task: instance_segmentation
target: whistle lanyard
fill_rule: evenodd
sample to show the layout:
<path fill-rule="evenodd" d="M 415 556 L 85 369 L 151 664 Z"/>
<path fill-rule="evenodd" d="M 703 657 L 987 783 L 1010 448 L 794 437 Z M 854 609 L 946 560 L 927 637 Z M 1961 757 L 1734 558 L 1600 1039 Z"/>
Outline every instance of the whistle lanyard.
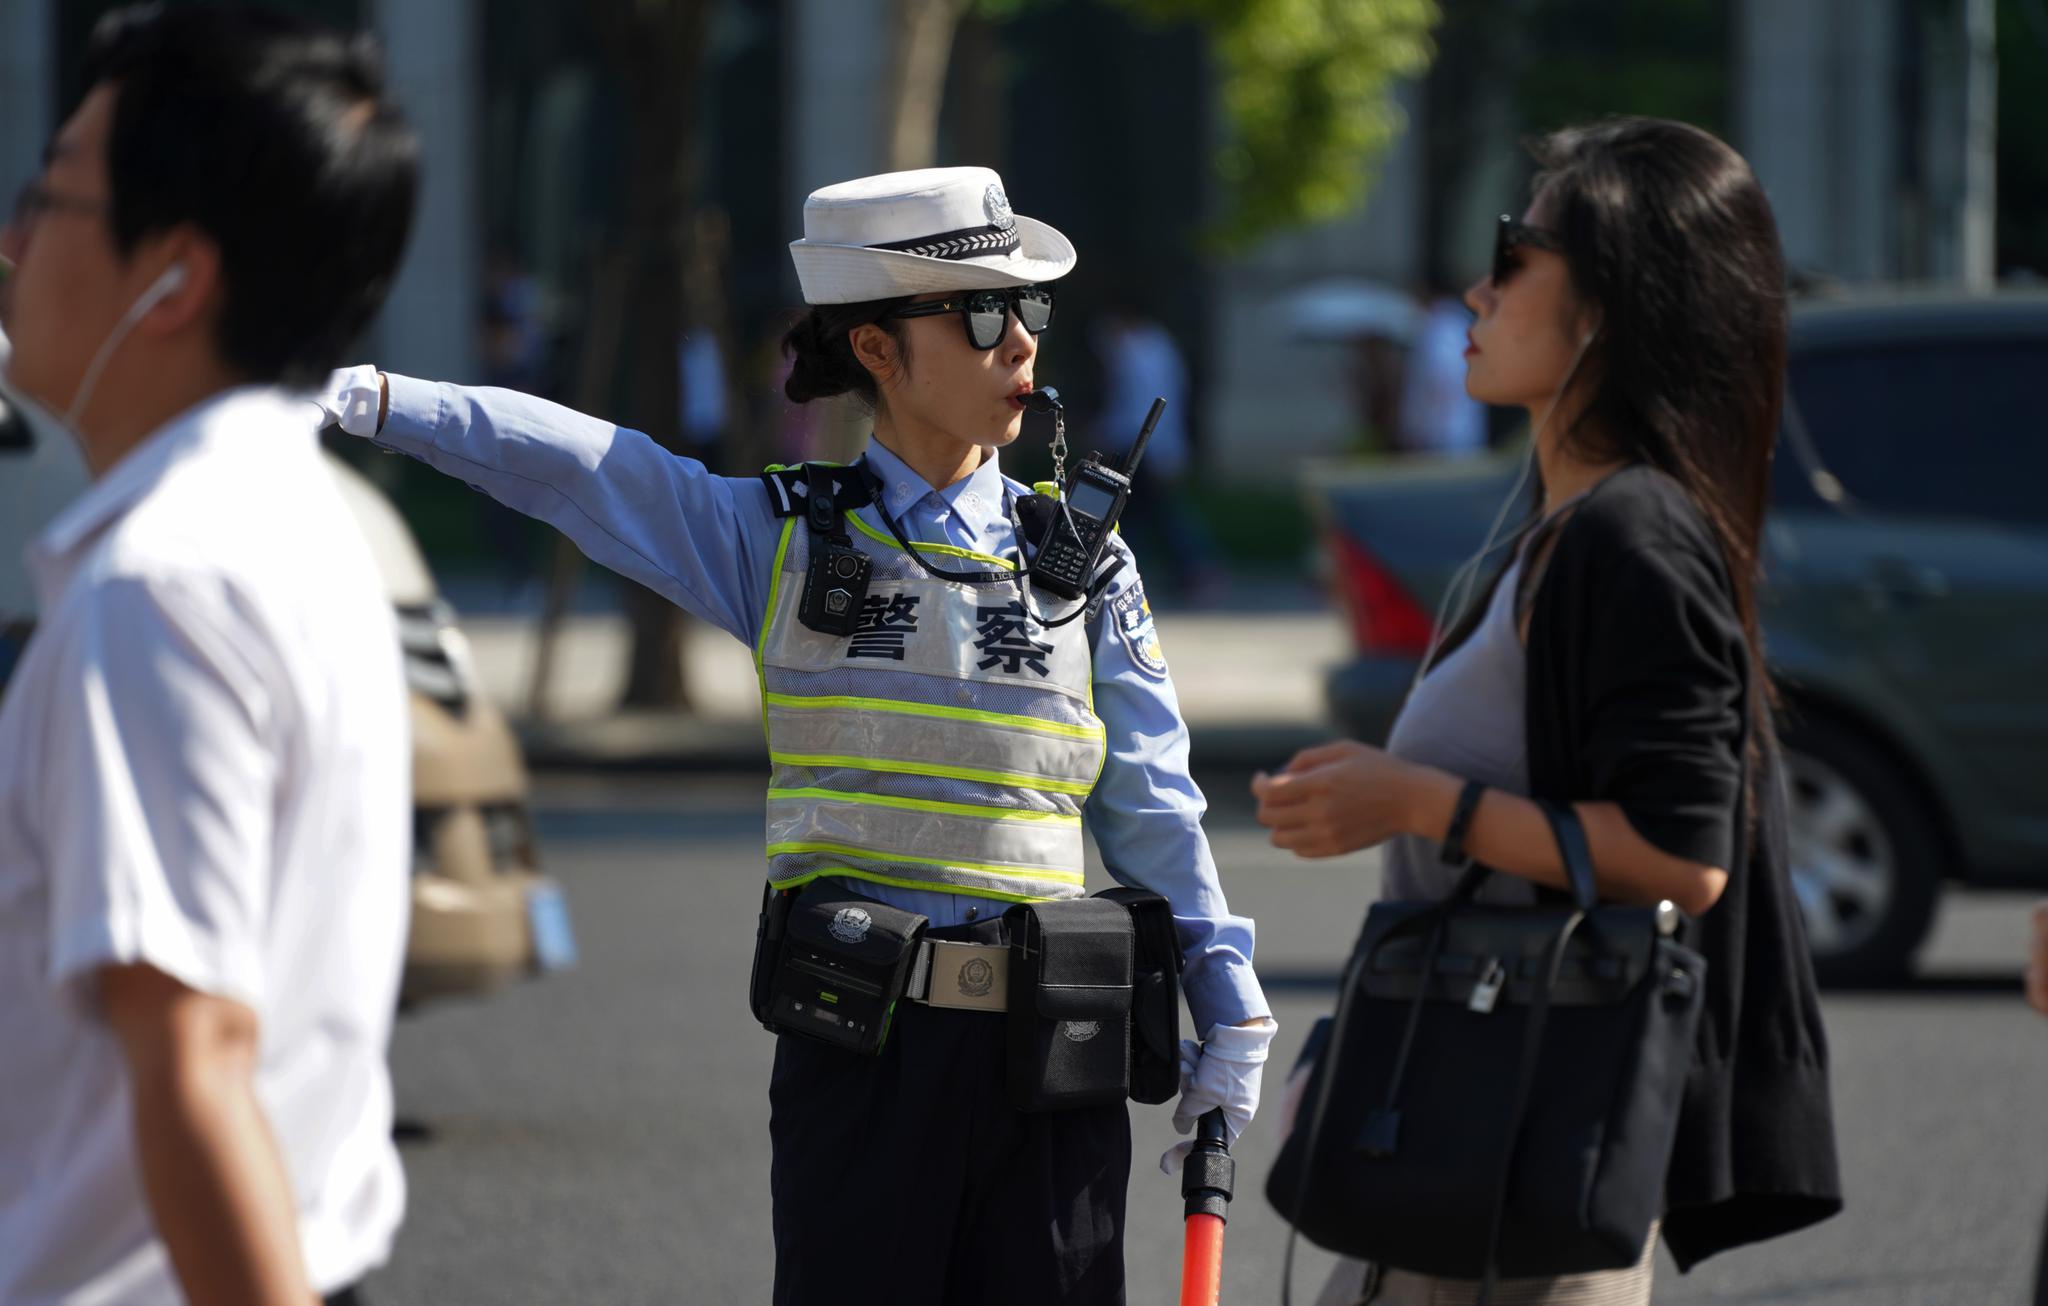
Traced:
<path fill-rule="evenodd" d="M 1024 529 L 1016 508 L 1016 496 L 1006 483 L 1003 489 L 1004 510 L 1012 526 L 1015 540 L 1015 571 L 951 571 L 937 567 L 924 557 L 908 538 L 897 520 L 885 505 L 884 487 L 864 456 L 857 465 L 872 493 L 874 505 L 897 544 L 929 575 L 942 580 L 973 585 L 1015 584 L 1020 604 L 1027 615 L 1045 629 L 1058 629 L 1081 617 L 1089 607 L 1089 602 L 1080 602 L 1074 611 L 1056 620 L 1049 620 L 1033 609 L 1028 586 L 1029 569 L 1024 552 Z"/>

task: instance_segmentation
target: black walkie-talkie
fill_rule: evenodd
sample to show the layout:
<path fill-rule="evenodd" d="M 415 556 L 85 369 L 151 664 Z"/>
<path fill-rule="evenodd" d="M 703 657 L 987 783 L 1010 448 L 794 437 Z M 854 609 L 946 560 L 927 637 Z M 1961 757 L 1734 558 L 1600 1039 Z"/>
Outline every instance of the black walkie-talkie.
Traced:
<path fill-rule="evenodd" d="M 1113 468 L 1099 461 L 1093 454 L 1076 468 L 1040 542 L 1029 572 L 1033 583 L 1069 600 L 1085 597 L 1098 568 L 1102 551 L 1129 499 L 1134 471 L 1164 410 L 1164 398 L 1154 402 L 1141 429 L 1120 467 Z"/>

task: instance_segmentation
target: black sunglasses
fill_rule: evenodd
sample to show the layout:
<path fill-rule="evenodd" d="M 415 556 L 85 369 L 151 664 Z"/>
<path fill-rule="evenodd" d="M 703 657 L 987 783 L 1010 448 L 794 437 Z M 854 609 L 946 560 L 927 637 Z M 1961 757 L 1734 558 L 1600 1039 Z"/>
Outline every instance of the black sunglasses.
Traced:
<path fill-rule="evenodd" d="M 980 290 L 937 301 L 913 303 L 891 310 L 882 316 L 901 318 L 935 316 L 956 312 L 961 313 L 969 342 L 975 349 L 985 351 L 997 348 L 1007 331 L 1008 315 L 1013 311 L 1026 331 L 1035 337 L 1050 327 L 1054 314 L 1054 295 L 1051 288 L 1038 284 L 1001 289 Z"/>
<path fill-rule="evenodd" d="M 1492 262 L 1491 281 L 1495 289 L 1504 286 L 1522 266 L 1518 250 L 1528 246 L 1556 253 L 1562 244 L 1554 232 L 1527 223 L 1503 213 L 1498 219 Z"/>

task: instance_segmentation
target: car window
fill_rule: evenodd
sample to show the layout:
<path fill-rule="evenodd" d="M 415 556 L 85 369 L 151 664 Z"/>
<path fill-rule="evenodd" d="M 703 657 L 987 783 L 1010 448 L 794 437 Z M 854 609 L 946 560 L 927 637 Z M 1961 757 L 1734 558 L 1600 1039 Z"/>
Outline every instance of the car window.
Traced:
<path fill-rule="evenodd" d="M 2048 340 L 1978 341 L 1803 351 L 1791 361 L 1787 425 L 1802 423 L 1820 460 L 1853 498 L 1882 511 L 1986 519 L 2031 526 L 2048 526 L 2048 430 L 2039 396 L 2039 377 L 2048 367 Z M 1776 473 L 1781 505 L 1815 503 L 1804 462 L 1790 438 L 1780 448 Z"/>

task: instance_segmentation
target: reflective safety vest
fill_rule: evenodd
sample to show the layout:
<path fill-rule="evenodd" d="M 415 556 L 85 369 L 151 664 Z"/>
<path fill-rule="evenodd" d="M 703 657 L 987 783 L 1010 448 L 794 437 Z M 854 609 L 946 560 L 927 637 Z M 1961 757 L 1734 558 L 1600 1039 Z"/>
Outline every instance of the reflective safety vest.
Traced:
<path fill-rule="evenodd" d="M 1018 902 L 1081 896 L 1084 864 L 1081 811 L 1107 756 L 1104 726 L 1092 711 L 1092 660 L 1082 619 L 1049 630 L 1027 615 L 1015 585 L 977 584 L 933 578 L 892 539 L 849 513 L 844 518 L 854 544 L 873 560 L 870 583 L 854 634 L 834 637 L 806 628 L 798 614 L 814 537 L 800 514 L 785 523 L 756 659 L 772 768 L 767 808 L 769 879 L 779 889 L 828 876 Z M 1014 563 L 946 545 L 918 544 L 940 570 L 1013 570 Z M 1035 592 L 1030 607 L 1041 615 L 1065 615 L 1065 603 L 1048 613 Z"/>

